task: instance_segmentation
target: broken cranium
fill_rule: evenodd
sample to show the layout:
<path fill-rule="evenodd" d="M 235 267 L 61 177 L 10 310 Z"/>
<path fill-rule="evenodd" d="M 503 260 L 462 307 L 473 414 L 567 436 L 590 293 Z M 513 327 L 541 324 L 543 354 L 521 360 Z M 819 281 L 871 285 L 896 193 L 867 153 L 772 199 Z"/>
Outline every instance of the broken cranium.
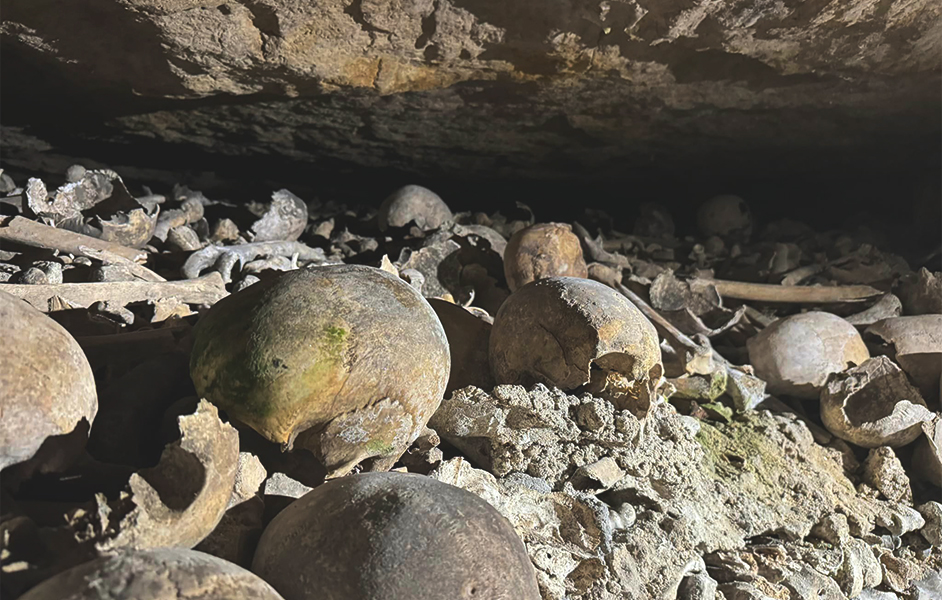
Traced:
<path fill-rule="evenodd" d="M 658 336 L 654 327 L 630 301 L 607 286 L 590 280 L 567 277 L 555 277 L 536 281 L 521 288 L 510 296 L 497 314 L 490 339 L 490 362 L 497 383 L 529 385 L 542 383 L 570 391 L 588 384 L 592 391 L 609 399 L 621 407 L 644 413 L 649 407 L 663 372 Z"/>
<path fill-rule="evenodd" d="M 254 235 L 253 242 L 284 241 L 296 241 L 304 231 L 308 221 L 308 208 L 302 199 L 285 189 L 281 189 L 272 193 L 272 201 L 261 218 L 252 225 L 251 230 Z"/>
<path fill-rule="evenodd" d="M 504 255 L 504 271 L 509 288 L 512 292 L 533 281 L 551 277 L 570 277 L 587 278 L 588 274 L 579 238 L 573 233 L 570 225 L 558 223 L 539 223 L 517 232 L 509 239 Z"/>
<path fill-rule="evenodd" d="M 940 377 L 942 377 L 942 315 L 936 314 L 889 318 L 875 323 L 866 329 L 865 334 L 867 340 L 881 342 L 886 345 L 880 348 L 896 361 L 922 393 L 923 397 L 932 405 L 938 406 L 940 395 Z"/>
<path fill-rule="evenodd" d="M 824 424 L 831 433 L 860 447 L 873 448 L 881 446 L 899 447 L 914 441 L 921 433 L 921 424 L 932 417 L 917 389 L 913 387 L 899 367 L 885 356 L 868 359 L 860 365 L 831 377 L 821 395 L 821 417 Z"/>
<path fill-rule="evenodd" d="M 757 376 L 766 381 L 770 392 L 805 399 L 817 399 L 830 375 L 861 364 L 870 357 L 867 349 L 855 327 L 838 316 L 823 312 L 808 312 L 795 315 L 776 321 L 747 342 L 749 358 Z"/>
<path fill-rule="evenodd" d="M 200 401 L 195 413 L 179 417 L 178 424 L 183 437 L 166 447 L 157 466 L 132 474 L 126 492 L 117 500 L 104 507 L 102 496 L 98 496 L 98 510 L 85 516 L 90 522 L 92 530 L 99 531 L 96 542 L 97 549 L 104 551 L 126 548 L 193 547 L 211 533 L 224 514 L 234 486 L 239 460 L 239 440 L 236 430 L 219 419 L 217 409 L 207 401 Z"/>

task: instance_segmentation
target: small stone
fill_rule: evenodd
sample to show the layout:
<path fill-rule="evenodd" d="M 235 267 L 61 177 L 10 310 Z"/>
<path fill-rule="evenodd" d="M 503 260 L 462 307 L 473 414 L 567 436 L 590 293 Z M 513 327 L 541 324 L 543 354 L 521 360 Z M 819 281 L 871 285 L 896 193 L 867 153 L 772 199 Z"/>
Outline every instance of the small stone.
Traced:
<path fill-rule="evenodd" d="M 914 509 L 908 506 L 900 504 L 891 504 L 887 506 L 888 510 L 877 514 L 875 521 L 877 525 L 886 529 L 894 536 L 900 536 L 906 533 L 919 530 L 925 525 L 925 521 L 921 514 Z"/>
<path fill-rule="evenodd" d="M 609 516 L 613 530 L 620 531 L 626 531 L 632 527 L 637 520 L 637 513 L 635 508 L 630 504 L 625 502 L 610 511 Z"/>
<path fill-rule="evenodd" d="M 267 476 L 267 472 L 258 457 L 248 452 L 239 452 L 238 465 L 233 492 L 227 507 L 231 508 L 256 496 Z"/>
<path fill-rule="evenodd" d="M 525 473 L 515 472 L 509 474 L 499 482 L 507 489 L 518 488 L 523 488 L 535 491 L 540 493 L 547 494 L 551 493 L 552 489 L 545 479 L 534 477 Z"/>
<path fill-rule="evenodd" d="M 892 592 L 886 592 L 873 589 L 864 590 L 852 600 L 900 600 L 900 597 L 896 594 Z"/>
<path fill-rule="evenodd" d="M 864 463 L 863 481 L 877 490 L 890 501 L 912 503 L 912 493 L 909 480 L 901 463 L 891 448 L 885 446 L 871 449 Z"/>
<path fill-rule="evenodd" d="M 214 225 L 209 239 L 214 242 L 228 242 L 237 241 L 240 236 L 239 228 L 231 219 L 225 218 L 217 220 Z"/>
<path fill-rule="evenodd" d="M 282 473 L 275 472 L 265 482 L 263 488 L 263 494 L 266 496 L 278 495 L 293 498 L 300 498 L 313 489 Z"/>
<path fill-rule="evenodd" d="M 842 592 L 850 598 L 856 598 L 864 588 L 878 586 L 882 580 L 882 572 L 879 562 L 874 555 L 868 544 L 862 540 L 855 538 L 851 538 L 842 544 L 843 561 L 837 571 L 833 576 Z"/>
<path fill-rule="evenodd" d="M 86 169 L 83 165 L 76 164 L 69 167 L 66 172 L 66 180 L 71 183 L 75 183 L 81 181 L 85 177 L 86 173 Z"/>
<path fill-rule="evenodd" d="M 921 578 L 925 571 L 924 567 L 904 558 L 899 557 L 888 551 L 882 551 L 879 558 L 883 571 L 883 577 L 882 584 L 892 590 L 899 593 L 904 593 L 908 592 L 913 582 Z"/>
<path fill-rule="evenodd" d="M 427 427 L 422 432 L 413 442 L 409 449 L 400 458 L 400 462 L 407 468 L 408 472 L 419 473 L 426 475 L 439 466 L 444 458 L 444 454 L 438 446 L 441 440 L 435 431 Z"/>
<path fill-rule="evenodd" d="M 167 237 L 167 245 L 169 249 L 174 251 L 189 252 L 195 251 L 201 249 L 202 245 L 196 232 L 190 227 L 186 225 L 181 225 L 170 230 Z"/>
<path fill-rule="evenodd" d="M 719 585 L 718 589 L 722 596 L 726 600 L 776 600 L 762 592 L 754 586 L 749 583 L 743 582 L 733 582 Z"/>
<path fill-rule="evenodd" d="M 577 417 L 577 422 L 581 428 L 591 431 L 597 431 L 608 425 L 612 424 L 614 420 L 614 416 L 609 403 L 593 399 L 593 400 L 579 406 L 576 413 Z"/>
<path fill-rule="evenodd" d="M 627 414 L 623 413 L 615 416 L 614 421 L 614 425 L 617 432 L 622 433 L 627 433 L 632 429 L 630 424 L 632 420 Z"/>
<path fill-rule="evenodd" d="M 920 530 L 921 535 L 933 546 L 942 546 L 942 504 L 935 501 L 929 501 L 915 508 L 925 520 L 925 524 Z"/>
<path fill-rule="evenodd" d="M 717 582 L 705 572 L 688 575 L 682 579 L 677 591 L 677 598 L 685 600 L 715 600 L 717 592 Z"/>
<path fill-rule="evenodd" d="M 812 530 L 812 534 L 836 546 L 844 544 L 850 536 L 850 532 L 847 517 L 839 513 L 830 513 L 815 525 Z"/>
<path fill-rule="evenodd" d="M 793 592 L 792 597 L 801 600 L 842 600 L 846 598 L 835 581 L 806 564 L 802 564 L 800 570 L 789 572 L 781 583 Z"/>
<path fill-rule="evenodd" d="M 915 592 L 911 600 L 939 600 L 942 596 L 942 573 L 930 570 L 924 577 L 914 583 Z"/>
<path fill-rule="evenodd" d="M 591 464 L 580 467 L 575 472 L 570 481 L 575 489 L 592 493 L 599 493 L 609 489 L 624 478 L 625 474 L 612 457 L 607 457 Z"/>
<path fill-rule="evenodd" d="M 668 382 L 676 389 L 671 397 L 680 399 L 695 400 L 702 403 L 707 403 L 711 402 L 726 392 L 727 388 L 727 370 L 719 369 L 710 375 L 686 375 L 676 378 L 669 378 Z"/>
<path fill-rule="evenodd" d="M 12 192 L 16 189 L 16 185 L 13 179 L 9 175 L 5 173 L 0 168 L 0 193 L 4 194 L 8 194 Z"/>
<path fill-rule="evenodd" d="M 18 279 L 18 284 L 31 285 L 43 285 L 48 283 L 47 276 L 44 271 L 36 267 L 31 267 L 21 273 Z"/>
<path fill-rule="evenodd" d="M 745 412 L 754 408 L 770 396 L 766 391 L 766 382 L 754 375 L 751 369 L 740 367 L 728 366 L 726 370 L 727 375 L 726 382 L 726 392 L 732 399 L 737 412 Z"/>
<path fill-rule="evenodd" d="M 33 264 L 34 266 L 42 271 L 46 277 L 46 283 L 51 284 L 61 284 L 63 281 L 63 267 L 62 263 L 55 261 L 39 261 Z"/>
<path fill-rule="evenodd" d="M 120 263 L 114 264 L 100 264 L 92 268 L 89 275 L 89 280 L 93 282 L 108 282 L 131 281 L 138 280 L 128 265 Z"/>

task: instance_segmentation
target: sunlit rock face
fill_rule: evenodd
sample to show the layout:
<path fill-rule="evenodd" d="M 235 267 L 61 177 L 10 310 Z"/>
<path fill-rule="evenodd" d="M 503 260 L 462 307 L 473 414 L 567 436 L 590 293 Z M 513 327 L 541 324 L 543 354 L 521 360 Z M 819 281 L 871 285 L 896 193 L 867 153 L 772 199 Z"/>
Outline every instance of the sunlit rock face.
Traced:
<path fill-rule="evenodd" d="M 5 122 L 26 121 L 37 96 L 46 107 L 59 105 L 68 115 L 80 104 L 94 109 L 73 122 L 77 129 L 95 127 L 95 140 L 118 144 L 156 140 L 227 156 L 262 156 L 302 162 L 327 159 L 355 167 L 384 167 L 437 176 L 583 177 L 611 175 L 672 160 L 739 160 L 790 153 L 792 163 L 839 155 L 866 156 L 869 148 L 938 130 L 942 7 L 932 0 L 888 4 L 882 1 L 758 2 L 751 0 L 523 0 L 515 3 L 498 0 L 241 0 L 114 0 L 67 6 L 53 0 L 10 0 L 3 8 Z"/>

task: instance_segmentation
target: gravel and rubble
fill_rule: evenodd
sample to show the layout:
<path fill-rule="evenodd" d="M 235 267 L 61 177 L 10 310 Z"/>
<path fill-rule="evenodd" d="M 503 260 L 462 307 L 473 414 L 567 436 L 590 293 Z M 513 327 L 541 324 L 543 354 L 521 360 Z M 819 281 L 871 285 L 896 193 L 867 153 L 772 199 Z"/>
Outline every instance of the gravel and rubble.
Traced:
<path fill-rule="evenodd" d="M 0 559 L 2 596 L 13 598 L 79 564 L 134 550 L 189 547 L 249 569 L 265 528 L 298 500 L 366 470 L 408 471 L 474 492 L 499 511 L 523 541 L 544 599 L 766 600 L 925 599 L 942 597 L 942 423 L 939 273 L 908 262 L 876 245 L 870 231 L 818 231 L 796 222 L 759 223 L 742 198 L 726 194 L 703 204 L 697 236 L 680 237 L 667 209 L 643 205 L 632 234 L 621 233 L 600 211 L 586 212 L 583 222 L 544 224 L 523 204 L 498 214 L 455 213 L 432 191 L 412 185 L 360 207 L 300 198 L 284 188 L 262 203 L 213 199 L 186 186 L 135 194 L 114 171 L 74 166 L 58 188 L 33 178 L 22 184 L 0 172 L 0 313 L 0 330 L 13 332 L 12 359 L 2 364 Z M 305 277 L 334 296 L 292 291 L 276 302 L 271 291 Z M 22 330 L 60 335 L 60 357 Z M 391 414 L 406 420 L 402 435 L 384 438 Z M 401 304 L 403 309 L 384 326 L 379 313 Z M 525 253 L 518 241 L 545 230 Z M 241 366 L 233 372 L 220 367 L 225 356 Z M 38 401 L 50 395 L 82 406 Z M 339 294 L 353 299 L 335 315 Z M 282 406 L 290 383 L 294 405 Z M 432 353 L 415 340 L 434 340 Z M 359 363 L 359 381 L 347 372 Z"/>
<path fill-rule="evenodd" d="M 815 443 L 809 429 L 793 415 L 758 410 L 740 416 L 730 423 L 702 423 L 666 408 L 650 416 L 655 422 L 650 434 L 637 446 L 630 441 L 640 422 L 628 411 L 615 411 L 610 403 L 590 396 L 576 397 L 538 385 L 529 391 L 519 386 L 498 386 L 491 395 L 475 388 L 462 388 L 445 401 L 431 423 L 442 438 L 465 456 L 447 460 L 430 475 L 474 492 L 496 505 L 514 523 L 534 557 L 545 598 L 671 598 L 697 558 L 705 559 L 710 576 L 722 583 L 740 580 L 760 589 L 778 590 L 772 597 L 789 598 L 846 597 L 884 582 L 878 561 L 885 551 L 879 531 L 897 536 L 924 528 L 925 523 L 897 491 L 883 497 L 856 490 L 857 476 L 844 470 L 841 451 Z M 901 559 L 915 579 L 933 569 L 942 568 L 942 552 L 923 544 L 924 556 Z M 621 477 L 594 488 L 581 485 L 585 471 L 610 460 Z M 893 485 L 893 475 L 866 472 L 863 479 L 881 486 Z M 879 554 L 875 556 L 868 541 L 881 540 Z"/>

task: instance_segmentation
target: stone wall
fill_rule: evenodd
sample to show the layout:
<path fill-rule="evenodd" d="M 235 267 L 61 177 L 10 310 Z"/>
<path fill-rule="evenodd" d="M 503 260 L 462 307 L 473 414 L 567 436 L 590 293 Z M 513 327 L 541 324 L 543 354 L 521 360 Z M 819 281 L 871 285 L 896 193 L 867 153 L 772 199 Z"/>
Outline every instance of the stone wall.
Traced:
<path fill-rule="evenodd" d="M 139 143 L 168 142 L 177 149 L 233 157 L 272 157 L 289 162 L 389 168 L 431 176 L 568 177 L 611 177 L 664 164 L 745 163 L 789 155 L 788 169 L 829 161 L 912 161 L 911 149 L 938 146 L 942 7 L 936 0 L 225 0 L 91 0 L 63 4 L 57 0 L 8 0 L 3 4 L 3 124 L 27 125 L 62 143 L 91 139 L 132 154 Z"/>

